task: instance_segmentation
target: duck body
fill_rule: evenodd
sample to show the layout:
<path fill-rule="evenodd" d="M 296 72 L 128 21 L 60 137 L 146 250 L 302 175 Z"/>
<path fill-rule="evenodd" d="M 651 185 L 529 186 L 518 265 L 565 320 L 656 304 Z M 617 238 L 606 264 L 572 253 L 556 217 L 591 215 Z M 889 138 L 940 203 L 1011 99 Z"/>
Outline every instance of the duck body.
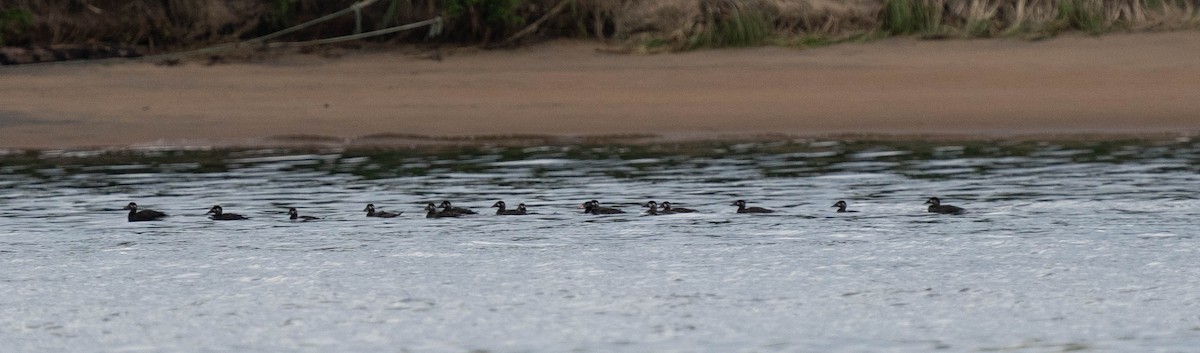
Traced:
<path fill-rule="evenodd" d="M 289 219 L 293 221 L 307 221 L 321 219 L 318 217 L 310 216 L 304 215 L 306 216 L 300 216 L 296 208 L 289 208 Z"/>
<path fill-rule="evenodd" d="M 660 211 L 667 214 L 680 213 L 691 213 L 696 212 L 696 210 L 687 208 L 678 208 L 672 207 L 671 203 L 665 200 L 661 205 Z"/>
<path fill-rule="evenodd" d="M 952 214 L 956 215 L 965 213 L 967 211 L 963 208 L 951 205 L 942 205 L 938 197 L 930 197 L 925 204 L 931 205 L 927 209 L 929 213 Z"/>
<path fill-rule="evenodd" d="M 599 206 L 599 202 L 596 200 L 592 200 L 582 204 L 580 207 L 584 208 L 584 213 L 589 213 L 594 215 L 607 214 L 621 214 L 626 213 L 618 209 Z"/>
<path fill-rule="evenodd" d="M 162 212 L 151 210 L 139 210 L 137 204 L 133 202 L 131 202 L 122 209 L 130 211 L 127 218 L 129 222 L 152 221 L 157 221 L 169 215 Z"/>
<path fill-rule="evenodd" d="M 836 212 L 841 213 L 855 213 L 859 211 L 851 210 L 847 210 L 847 204 L 845 201 L 839 200 L 832 206 L 830 207 L 835 207 L 837 208 Z"/>
<path fill-rule="evenodd" d="M 441 203 L 442 211 L 445 212 L 452 212 L 457 213 L 461 215 L 465 215 L 478 214 L 474 211 L 466 208 L 458 207 L 453 207 L 449 201 L 444 201 Z"/>
<path fill-rule="evenodd" d="M 760 207 L 746 207 L 746 202 L 743 200 L 738 200 L 730 205 L 738 206 L 737 213 L 773 213 L 776 211 Z"/>
<path fill-rule="evenodd" d="M 496 215 L 527 215 L 525 204 L 522 203 L 518 205 L 517 209 L 513 210 L 506 210 L 506 204 L 502 201 L 498 201 L 491 207 L 497 208 Z"/>
<path fill-rule="evenodd" d="M 210 219 L 215 220 L 248 220 L 249 218 L 239 214 L 231 213 L 224 213 L 222 207 L 218 205 L 214 205 L 207 214 L 211 214 Z"/>
<path fill-rule="evenodd" d="M 460 217 L 465 214 L 446 210 L 439 211 L 436 206 L 432 203 L 428 203 L 425 209 L 427 210 L 426 218 L 445 218 Z"/>
<path fill-rule="evenodd" d="M 378 211 L 377 212 L 373 204 L 367 204 L 363 211 L 367 212 L 366 217 L 389 218 L 393 218 L 403 214 L 403 212 L 395 213 L 397 212 Z"/>

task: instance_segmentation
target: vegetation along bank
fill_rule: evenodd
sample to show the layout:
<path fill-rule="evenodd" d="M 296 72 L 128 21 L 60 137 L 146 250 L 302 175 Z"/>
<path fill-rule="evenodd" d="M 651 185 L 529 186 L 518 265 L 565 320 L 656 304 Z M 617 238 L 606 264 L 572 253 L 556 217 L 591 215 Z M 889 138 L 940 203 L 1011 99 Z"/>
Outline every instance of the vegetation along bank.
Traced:
<path fill-rule="evenodd" d="M 381 0 L 367 1 L 361 11 L 325 21 L 277 39 L 284 41 L 304 41 L 379 29 L 441 16 L 446 22 L 440 34 L 430 39 L 424 30 L 402 32 L 368 39 L 375 43 L 451 43 L 459 45 L 506 46 L 559 37 L 588 38 L 619 44 L 635 52 L 677 51 L 699 48 L 760 45 L 812 46 L 897 35 L 910 35 L 933 39 L 1005 36 L 1043 38 L 1067 31 L 1092 33 L 1189 29 L 1200 27 L 1200 1 L 1196 0 Z M 5 64 L 120 56 L 129 57 L 191 49 L 257 37 L 347 9 L 357 1 L 347 0 L 0 0 L 0 61 Z"/>

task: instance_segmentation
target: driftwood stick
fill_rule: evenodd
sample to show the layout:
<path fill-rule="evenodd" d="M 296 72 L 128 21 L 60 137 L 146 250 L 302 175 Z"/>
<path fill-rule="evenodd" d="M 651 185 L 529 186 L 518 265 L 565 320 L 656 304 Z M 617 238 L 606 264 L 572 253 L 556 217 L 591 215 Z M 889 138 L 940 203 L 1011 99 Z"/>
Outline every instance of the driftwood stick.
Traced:
<path fill-rule="evenodd" d="M 563 10 L 567 4 L 573 2 L 573 0 L 562 0 L 541 17 L 523 29 L 504 40 L 501 44 L 506 45 L 511 44 L 529 34 L 532 33 L 538 29 L 539 25 Z"/>

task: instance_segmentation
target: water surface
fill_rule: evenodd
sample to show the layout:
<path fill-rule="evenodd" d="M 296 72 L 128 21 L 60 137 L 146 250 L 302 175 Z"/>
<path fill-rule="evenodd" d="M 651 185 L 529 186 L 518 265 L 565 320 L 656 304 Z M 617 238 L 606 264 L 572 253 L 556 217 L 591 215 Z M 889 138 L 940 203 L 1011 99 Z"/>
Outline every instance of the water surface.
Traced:
<path fill-rule="evenodd" d="M 1198 252 L 1200 144 L 1184 139 L 1164 142 L 1126 141 L 1059 143 L 949 143 L 795 141 L 639 146 L 470 147 L 427 150 L 187 150 L 6 152 L 0 160 L 0 338 L 11 351 L 225 351 L 750 352 L 1095 351 L 1186 352 L 1200 345 L 1200 270 Z M 425 219 L 423 203 L 443 200 L 481 211 L 481 215 L 459 219 Z M 121 207 L 131 201 L 172 215 L 162 222 L 127 223 Z M 697 214 L 644 216 L 639 205 L 653 199 L 700 210 Z M 931 195 L 971 211 L 961 216 L 928 214 L 922 204 Z M 497 200 L 528 204 L 535 216 L 493 216 L 488 207 Z M 630 213 L 598 217 L 579 213 L 576 205 L 591 198 Z M 253 219 L 240 222 L 215 222 L 203 216 L 214 203 Z M 769 215 L 739 215 L 729 203 L 738 199 L 780 211 Z M 361 210 L 366 203 L 405 214 L 395 219 L 368 219 Z M 300 223 L 286 220 L 287 206 L 325 219 Z M 844 199 L 857 214 L 835 214 L 831 204 Z"/>

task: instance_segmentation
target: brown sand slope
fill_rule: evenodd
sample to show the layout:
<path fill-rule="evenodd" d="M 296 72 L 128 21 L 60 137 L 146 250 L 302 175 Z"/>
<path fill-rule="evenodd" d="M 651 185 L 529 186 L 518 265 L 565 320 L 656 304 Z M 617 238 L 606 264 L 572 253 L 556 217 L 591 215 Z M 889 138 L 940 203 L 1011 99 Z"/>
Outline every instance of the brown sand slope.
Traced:
<path fill-rule="evenodd" d="M 442 135 L 554 134 L 570 135 L 644 133 L 701 137 L 728 134 L 779 133 L 814 135 L 850 133 L 996 135 L 1074 133 L 1117 134 L 1200 131 L 1200 32 L 1179 32 L 1060 38 L 1038 42 L 1013 40 L 923 41 L 900 39 L 806 50 L 783 48 L 732 49 L 644 56 L 597 53 L 598 43 L 560 42 L 512 51 L 459 53 L 437 61 L 391 53 L 354 54 L 337 60 L 294 54 L 268 63 L 169 67 L 140 64 L 0 69 L 0 147 L 67 147 L 192 141 L 227 142 L 296 134 L 348 137 L 386 133 Z"/>

